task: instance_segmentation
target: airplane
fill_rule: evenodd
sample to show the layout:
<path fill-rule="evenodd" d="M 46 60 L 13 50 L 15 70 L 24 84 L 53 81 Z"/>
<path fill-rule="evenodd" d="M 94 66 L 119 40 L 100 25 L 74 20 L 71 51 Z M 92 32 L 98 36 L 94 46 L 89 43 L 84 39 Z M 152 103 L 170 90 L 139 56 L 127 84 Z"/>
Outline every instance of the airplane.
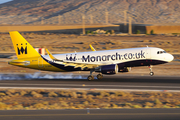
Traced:
<path fill-rule="evenodd" d="M 48 71 L 62 72 L 83 71 L 90 71 L 90 75 L 87 78 L 89 81 L 94 80 L 94 76 L 91 74 L 94 72 L 98 72 L 97 79 L 99 80 L 103 78 L 103 74 L 111 75 L 116 74 L 119 72 L 129 72 L 130 68 L 133 67 L 144 66 L 148 66 L 150 71 L 150 76 L 154 76 L 154 72 L 152 70 L 152 65 L 155 65 L 162 64 L 170 62 L 174 59 L 173 55 L 166 53 L 163 49 L 154 47 L 150 47 L 132 48 L 123 49 L 105 50 L 97 51 L 90 45 L 92 51 L 86 52 L 64 53 L 66 54 L 56 54 L 52 55 L 46 48 L 46 53 L 47 51 L 48 55 L 42 55 L 37 52 L 25 39 L 18 31 L 11 31 L 13 32 L 9 32 L 17 57 L 17 59 L 8 62 L 8 64 L 28 68 L 41 70 Z"/>

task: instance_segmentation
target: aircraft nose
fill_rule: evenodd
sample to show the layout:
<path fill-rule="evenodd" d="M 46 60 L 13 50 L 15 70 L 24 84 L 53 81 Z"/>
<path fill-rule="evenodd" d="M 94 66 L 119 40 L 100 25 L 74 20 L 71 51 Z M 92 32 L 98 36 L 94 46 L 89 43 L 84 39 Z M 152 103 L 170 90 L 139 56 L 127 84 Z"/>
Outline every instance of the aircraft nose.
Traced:
<path fill-rule="evenodd" d="M 174 57 L 173 55 L 169 54 L 167 59 L 169 63 L 170 62 L 173 61 Z"/>

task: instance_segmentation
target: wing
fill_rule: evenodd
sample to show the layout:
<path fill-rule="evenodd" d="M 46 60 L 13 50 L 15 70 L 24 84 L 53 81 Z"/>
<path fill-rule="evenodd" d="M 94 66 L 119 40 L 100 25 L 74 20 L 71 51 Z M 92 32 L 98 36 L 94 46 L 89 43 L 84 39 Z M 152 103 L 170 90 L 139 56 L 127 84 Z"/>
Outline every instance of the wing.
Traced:
<path fill-rule="evenodd" d="M 47 48 L 46 51 L 51 59 L 54 61 L 64 62 L 63 61 L 63 60 L 56 59 L 48 50 Z"/>
<path fill-rule="evenodd" d="M 91 69 L 96 68 L 103 65 L 115 64 L 111 62 L 102 62 L 97 64 L 87 63 L 89 64 L 85 63 L 80 63 L 72 61 L 68 61 L 60 60 L 54 57 L 48 50 L 47 48 L 46 51 L 51 59 L 54 61 L 56 61 L 60 63 L 58 64 L 63 64 L 65 66 L 72 66 L 76 68 L 80 68 L 79 67 L 82 69 L 86 68 Z"/>
<path fill-rule="evenodd" d="M 89 45 L 92 51 L 96 51 L 92 45 Z"/>

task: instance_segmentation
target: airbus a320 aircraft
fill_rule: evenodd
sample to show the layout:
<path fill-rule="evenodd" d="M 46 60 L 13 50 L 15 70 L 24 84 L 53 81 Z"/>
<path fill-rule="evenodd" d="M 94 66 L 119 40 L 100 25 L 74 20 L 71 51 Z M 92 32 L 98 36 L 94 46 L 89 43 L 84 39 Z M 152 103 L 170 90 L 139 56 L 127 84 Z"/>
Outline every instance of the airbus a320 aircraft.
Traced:
<path fill-rule="evenodd" d="M 90 74 L 87 79 L 90 81 L 90 80 L 94 80 L 94 78 L 92 74 L 94 72 L 98 72 L 97 79 L 102 79 L 103 77 L 102 73 L 103 74 L 116 74 L 119 72 L 128 72 L 130 67 L 145 66 L 149 66 L 150 71 L 150 75 L 153 76 L 154 74 L 152 71 L 152 65 L 164 64 L 165 63 L 171 62 L 174 58 L 171 54 L 165 52 L 163 49 L 152 47 L 133 48 L 123 49 L 108 50 L 96 51 L 95 50 L 92 46 L 89 47 L 91 47 L 93 51 L 87 52 L 70 53 L 62 54 L 57 54 L 53 55 L 46 49 L 48 55 L 40 55 L 17 31 L 12 31 L 14 32 L 10 32 L 10 34 L 16 53 L 18 59 L 13 60 L 9 62 L 9 64 L 27 68 L 49 71 L 61 72 L 82 71 L 90 71 Z"/>

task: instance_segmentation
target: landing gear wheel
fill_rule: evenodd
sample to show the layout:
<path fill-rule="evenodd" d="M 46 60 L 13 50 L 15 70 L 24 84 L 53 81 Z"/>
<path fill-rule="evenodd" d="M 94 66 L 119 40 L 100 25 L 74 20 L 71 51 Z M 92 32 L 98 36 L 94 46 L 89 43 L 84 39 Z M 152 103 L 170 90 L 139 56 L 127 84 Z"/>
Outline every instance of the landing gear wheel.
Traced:
<path fill-rule="evenodd" d="M 100 80 L 104 77 L 103 76 L 102 74 L 98 74 L 97 77 L 98 80 Z"/>
<path fill-rule="evenodd" d="M 154 75 L 154 72 L 152 72 L 152 66 L 150 64 L 149 68 L 150 72 L 149 75 L 152 76 Z"/>
<path fill-rule="evenodd" d="M 150 76 L 153 76 L 154 74 L 154 72 L 150 72 Z"/>
<path fill-rule="evenodd" d="M 87 80 L 88 79 L 90 81 L 94 80 L 94 78 L 92 75 L 88 76 Z"/>

